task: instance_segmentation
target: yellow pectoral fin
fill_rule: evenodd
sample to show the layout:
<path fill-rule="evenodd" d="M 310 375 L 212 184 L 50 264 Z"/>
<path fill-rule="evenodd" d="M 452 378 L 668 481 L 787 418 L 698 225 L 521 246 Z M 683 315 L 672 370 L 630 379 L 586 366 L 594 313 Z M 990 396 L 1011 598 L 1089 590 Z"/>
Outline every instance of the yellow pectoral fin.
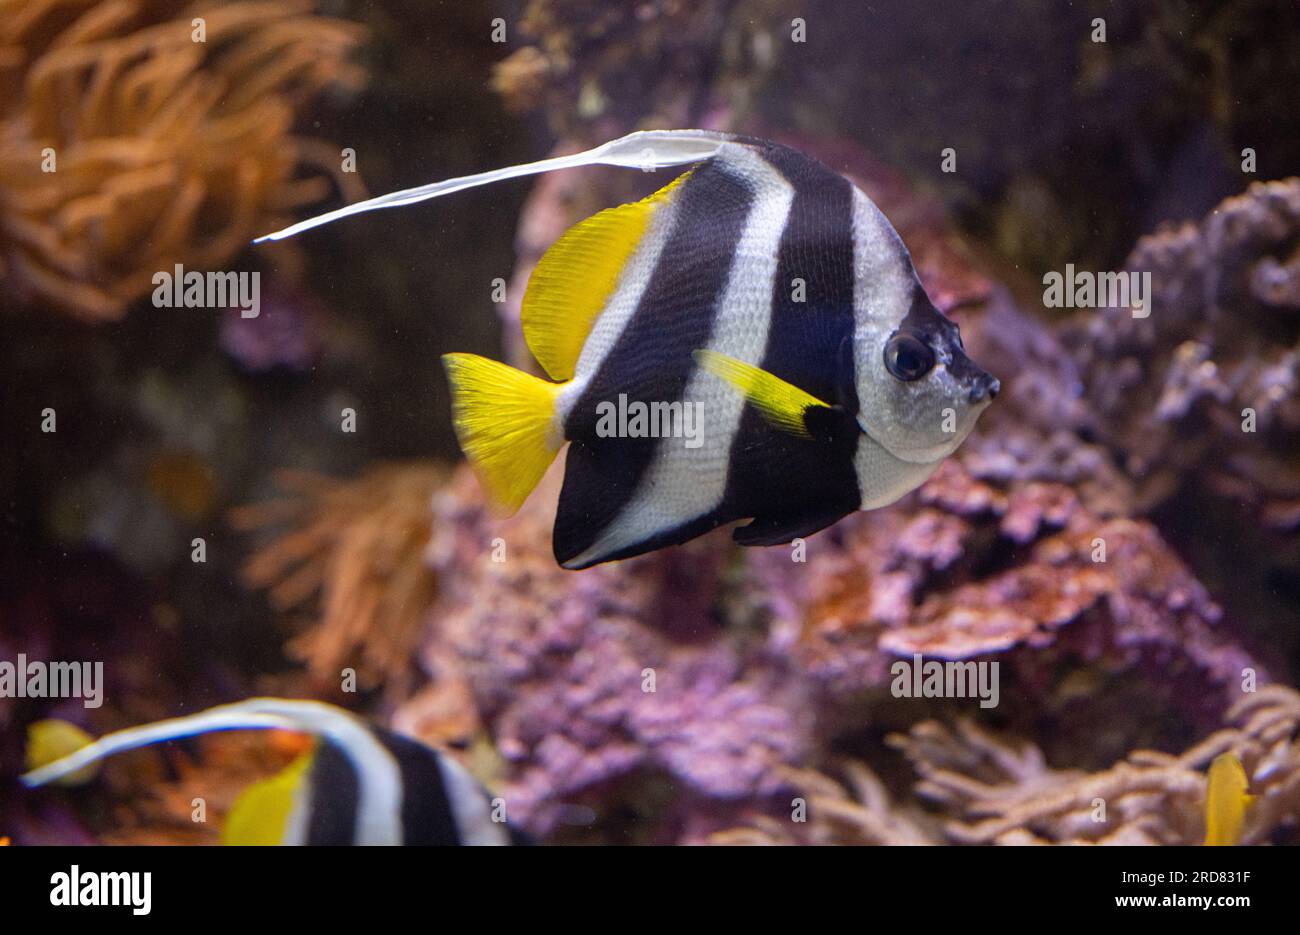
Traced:
<path fill-rule="evenodd" d="M 598 315 L 614 289 L 621 272 L 644 235 L 654 212 L 691 173 L 687 173 L 643 200 L 605 210 L 572 227 L 550 247 L 531 274 L 521 306 L 521 324 L 529 348 L 551 378 L 560 382 L 572 379 L 581 350 Z"/>
<path fill-rule="evenodd" d="M 61 759 L 92 743 L 94 738 L 81 728 L 61 719 L 45 719 L 29 725 L 26 755 L 27 770 L 34 770 Z M 71 786 L 82 785 L 93 779 L 98 771 L 98 764 L 93 763 L 56 781 L 58 785 Z"/>
<path fill-rule="evenodd" d="M 752 403 L 769 423 L 782 430 L 803 438 L 811 437 L 805 423 L 805 412 L 812 407 L 830 408 L 826 403 L 799 388 L 760 368 L 715 351 L 701 349 L 694 352 L 694 359 L 705 370 L 719 377 L 734 387 Z"/>
<path fill-rule="evenodd" d="M 278 774 L 253 784 L 242 792 L 227 816 L 222 832 L 222 844 L 234 846 L 271 846 L 281 844 L 297 796 L 308 775 L 314 754 L 310 752 L 299 757 Z"/>

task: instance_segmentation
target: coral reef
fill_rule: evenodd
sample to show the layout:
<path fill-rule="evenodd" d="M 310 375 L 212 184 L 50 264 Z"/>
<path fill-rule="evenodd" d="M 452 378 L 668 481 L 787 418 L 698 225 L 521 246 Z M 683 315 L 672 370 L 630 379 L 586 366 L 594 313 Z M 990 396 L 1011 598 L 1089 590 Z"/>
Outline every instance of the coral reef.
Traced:
<path fill-rule="evenodd" d="M 662 776 L 673 789 L 673 812 L 637 831 L 662 842 L 686 832 L 674 826 L 674 819 L 705 820 L 705 810 L 688 804 L 721 803 L 776 791 L 783 786 L 779 766 L 800 758 L 811 727 L 799 682 L 780 678 L 780 660 L 769 658 L 763 647 L 681 632 L 680 627 L 712 628 L 706 613 L 726 556 L 712 545 L 686 546 L 667 559 L 637 560 L 634 567 L 596 569 L 577 577 L 556 569 L 549 541 L 554 482 L 504 525 L 492 520 L 472 476 L 463 472 L 435 498 L 430 561 L 440 586 L 421 656 L 434 683 L 447 676 L 448 663 L 466 679 L 476 708 L 510 770 L 505 792 L 513 814 L 537 832 L 550 833 L 574 805 L 603 804 L 599 792 L 639 772 Z M 397 712 L 398 724 L 420 725 L 428 698 L 418 695 Z"/>
<path fill-rule="evenodd" d="M 1112 450 L 1136 485 L 1136 509 L 1156 517 L 1169 534 L 1184 542 L 1197 573 L 1241 615 L 1255 620 L 1294 614 L 1294 599 L 1300 592 L 1300 346 L 1300 179 L 1252 184 L 1244 194 L 1226 200 L 1203 220 L 1165 228 L 1140 240 L 1127 261 L 1127 269 L 1151 276 L 1150 315 L 1136 319 L 1126 307 L 1083 313 L 1062 328 L 1062 338 L 1079 364 L 1090 412 L 1089 430 Z M 1208 515 L 1237 546 L 1232 550 L 1218 549 L 1197 532 Z M 1270 636 L 1282 652 L 1293 653 L 1298 635 L 1287 632 Z"/>
<path fill-rule="evenodd" d="M 282 529 L 250 557 L 241 574 L 246 587 L 266 590 L 276 611 L 312 620 L 314 625 L 288 645 L 291 655 L 307 660 L 311 673 L 324 683 L 336 682 L 344 668 L 354 668 L 363 686 L 386 680 L 397 683 L 407 666 L 434 595 L 434 580 L 423 560 L 430 533 L 429 503 L 445 472 L 424 463 L 375 466 L 353 481 L 337 481 L 299 471 L 283 471 L 276 475 L 282 498 L 232 511 L 231 524 L 244 531 Z"/>
<path fill-rule="evenodd" d="M 338 163 L 326 145 L 292 134 L 296 109 L 327 86 L 356 87 L 363 73 L 347 59 L 363 36 L 358 25 L 314 14 L 312 0 L 274 0 L 213 6 L 166 0 L 2 0 L 0 8 L 0 162 L 0 273 L 18 295 L 49 303 L 84 319 L 119 319 L 129 303 L 150 291 L 153 274 L 179 263 L 196 269 L 219 267 L 237 254 L 253 236 L 275 227 L 330 191 L 330 176 L 354 198 L 362 193 L 350 176 L 329 169 Z M 196 42 L 194 18 L 202 17 L 205 36 Z M 316 174 L 299 177 L 305 165 Z"/>
<path fill-rule="evenodd" d="M 241 309 L 233 307 L 222 310 L 220 333 L 220 348 L 247 372 L 264 373 L 279 370 L 300 373 L 309 369 L 321 355 L 323 342 L 321 333 L 328 315 L 319 302 L 302 289 L 273 282 L 271 288 L 262 291 L 259 313 L 256 318 L 245 317 Z"/>
<path fill-rule="evenodd" d="M 1138 481 L 1141 504 L 1148 509 L 1174 494 L 1181 483 L 1196 483 L 1203 491 L 1246 504 L 1253 521 L 1284 532 L 1300 528 L 1300 469 L 1295 468 L 1300 415 L 1295 374 L 1300 357 L 1300 257 L 1295 246 L 1300 234 L 1300 179 L 1252 185 L 1245 194 L 1228 200 L 1202 222 L 1171 227 L 1140 240 L 1127 262 L 1128 270 L 1151 273 L 1153 294 L 1149 316 L 1138 318 L 1126 307 L 1087 313 L 1065 331 L 1067 343 L 1079 361 L 1093 412 L 1093 429 L 1123 456 L 1126 471 Z M 1256 414 L 1252 430 L 1243 428 L 1247 408 Z"/>
<path fill-rule="evenodd" d="M 1254 800 L 1248 809 L 1242 843 L 1293 843 L 1300 817 L 1300 693 L 1277 685 L 1243 697 L 1227 713 L 1224 726 L 1179 755 L 1140 749 L 1095 774 L 1073 769 L 1052 769 L 1037 745 L 995 734 L 964 718 L 951 724 L 927 719 L 888 741 L 905 755 L 919 778 L 912 790 L 930 809 L 922 812 L 920 801 L 904 805 L 892 800 L 882 781 L 860 762 L 844 763 L 847 785 L 812 770 L 789 771 L 792 792 L 806 799 L 806 811 L 795 820 L 753 815 L 747 824 L 710 836 L 713 844 L 1029 844 L 1192 845 L 1204 839 L 1206 769 L 1217 754 L 1231 751 L 1245 763 Z"/>
<path fill-rule="evenodd" d="M 844 782 L 812 770 L 788 770 L 785 775 L 794 794 L 790 819 L 784 820 L 761 814 L 752 816 L 750 825 L 717 832 L 709 837 L 708 843 L 721 846 L 790 845 L 849 845 L 913 846 L 941 843 L 932 818 L 918 809 L 904 810 L 894 804 L 884 782 L 863 763 L 850 761 L 843 765 Z"/>
<path fill-rule="evenodd" d="M 944 826 L 949 839 L 956 843 L 1041 844 L 1053 843 L 1156 844 L 1199 844 L 1204 836 L 1205 769 L 1217 754 L 1230 751 L 1244 761 L 1254 797 L 1243 836 L 1245 844 L 1293 838 L 1300 813 L 1300 695 L 1285 686 L 1274 686 L 1243 697 L 1227 714 L 1225 726 L 1180 755 L 1138 750 L 1108 769 L 1092 774 L 1049 768 L 1037 747 L 1011 744 L 967 722 L 950 727 L 933 722 L 918 723 L 908 734 L 892 738 L 922 776 L 916 794 L 938 804 L 949 817 Z"/>

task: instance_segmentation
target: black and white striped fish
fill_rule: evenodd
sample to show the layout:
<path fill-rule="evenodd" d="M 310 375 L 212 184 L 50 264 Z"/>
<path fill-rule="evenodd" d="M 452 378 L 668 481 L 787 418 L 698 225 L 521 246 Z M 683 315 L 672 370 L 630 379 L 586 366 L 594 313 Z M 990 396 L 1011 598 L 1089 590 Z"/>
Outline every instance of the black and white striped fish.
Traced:
<path fill-rule="evenodd" d="M 936 310 L 917 279 L 907 248 L 873 202 L 846 179 L 805 155 L 772 142 L 703 131 L 645 131 L 583 153 L 424 186 L 350 206 L 271 235 L 274 239 L 358 212 L 410 203 L 510 177 L 593 163 L 648 168 L 696 164 L 689 172 L 642 201 L 606 210 L 571 228 L 543 257 L 531 278 L 521 309 L 525 338 L 551 382 L 471 354 L 446 355 L 458 438 L 489 490 L 509 509 L 520 506 L 564 443 L 570 444 L 553 537 L 556 560 L 573 570 L 683 542 L 727 522 L 749 519 L 733 536 L 744 545 L 774 545 L 812 534 L 856 510 L 883 507 L 923 483 L 964 439 L 1000 384 L 965 355 L 957 326 Z M 695 445 L 686 444 L 670 423 L 698 413 Z"/>
<path fill-rule="evenodd" d="M 279 729 L 309 734 L 317 738 L 316 747 L 280 773 L 245 789 L 227 817 L 221 840 L 227 844 L 342 845 L 499 845 L 529 843 L 513 826 L 496 819 L 488 794 L 458 762 L 419 742 L 369 724 L 341 708 L 314 701 L 258 698 L 108 734 L 23 775 L 22 781 L 31 788 L 71 777 L 110 755 L 152 744 L 214 731 L 238 729 Z"/>

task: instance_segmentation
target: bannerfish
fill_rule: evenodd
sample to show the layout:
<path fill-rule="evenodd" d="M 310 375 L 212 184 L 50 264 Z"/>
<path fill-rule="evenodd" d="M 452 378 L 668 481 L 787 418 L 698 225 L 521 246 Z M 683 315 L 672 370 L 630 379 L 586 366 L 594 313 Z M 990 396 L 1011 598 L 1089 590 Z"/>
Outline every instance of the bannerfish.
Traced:
<path fill-rule="evenodd" d="M 1226 752 L 1219 755 L 1212 761 L 1208 774 L 1206 797 L 1206 846 L 1232 846 L 1240 843 L 1244 827 L 1246 810 L 1255 798 L 1247 793 L 1249 782 L 1240 758 L 1231 753 Z"/>
<path fill-rule="evenodd" d="M 550 381 L 472 354 L 445 355 L 458 441 L 490 492 L 508 510 L 518 509 L 566 442 L 569 446 L 553 535 L 555 558 L 573 570 L 682 543 L 725 523 L 749 519 L 732 534 L 744 546 L 776 545 L 817 532 L 856 510 L 885 507 L 924 482 L 963 441 L 1000 384 L 965 354 L 958 327 L 935 308 L 918 279 L 906 246 L 876 205 L 847 179 L 807 156 L 776 142 L 706 131 L 639 131 L 591 150 L 396 192 L 309 219 L 259 240 L 278 239 L 359 212 L 408 204 L 508 178 L 599 163 L 648 170 L 690 164 L 686 173 L 641 201 L 607 209 L 570 228 L 544 255 L 531 276 L 521 306 L 525 341 Z"/>
<path fill-rule="evenodd" d="M 489 795 L 457 761 L 420 742 L 369 724 L 346 710 L 320 702 L 270 698 L 254 698 L 189 715 L 110 733 L 21 776 L 26 786 L 37 787 L 80 772 L 108 756 L 155 743 L 221 730 L 280 729 L 315 736 L 316 746 L 280 772 L 245 789 L 227 815 L 221 842 L 233 845 L 501 845 L 530 843 L 520 831 L 503 820 L 496 820 Z"/>

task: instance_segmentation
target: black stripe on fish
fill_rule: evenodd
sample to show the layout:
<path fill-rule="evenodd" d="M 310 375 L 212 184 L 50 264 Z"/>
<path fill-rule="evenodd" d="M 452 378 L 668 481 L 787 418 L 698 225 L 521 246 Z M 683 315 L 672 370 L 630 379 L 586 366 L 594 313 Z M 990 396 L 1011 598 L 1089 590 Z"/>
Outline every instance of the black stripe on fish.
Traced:
<path fill-rule="evenodd" d="M 304 844 L 316 846 L 348 846 L 355 843 L 359 800 L 359 778 L 355 768 L 345 753 L 323 737 L 318 744 L 309 772 L 309 811 Z"/>
<path fill-rule="evenodd" d="M 629 403 L 680 402 L 695 366 L 692 351 L 707 346 L 732 266 L 732 260 L 755 198 L 749 184 L 729 170 L 724 160 L 717 159 L 694 170 L 674 200 L 673 225 L 647 287 L 631 319 L 565 420 L 565 435 L 572 443 L 569 451 L 553 536 L 554 556 L 562 565 L 587 550 L 635 495 L 663 440 L 655 438 L 600 438 L 596 435 L 597 407 L 601 402 L 617 403 L 620 394 L 626 394 Z"/>
<path fill-rule="evenodd" d="M 401 817 L 403 844 L 410 846 L 443 846 L 458 845 L 462 842 L 440 765 L 440 754 L 423 744 L 394 733 L 376 730 L 375 734 L 399 764 L 402 790 Z"/>
<path fill-rule="evenodd" d="M 781 145 L 769 144 L 760 154 L 786 178 L 795 193 L 780 244 L 767 349 L 759 366 L 822 400 L 837 402 L 856 413 L 856 388 L 852 373 L 840 372 L 840 351 L 845 340 L 852 338 L 855 323 L 854 299 L 853 188 L 846 179 L 811 158 Z M 804 302 L 795 301 L 793 283 L 796 278 L 804 282 Z"/>
<path fill-rule="evenodd" d="M 775 429 L 751 406 L 746 406 L 732 447 L 724 511 L 728 519 L 755 517 L 753 524 L 735 530 L 736 541 L 752 545 L 778 544 L 816 532 L 857 509 L 862 501 L 854 463 L 859 433 L 855 418 L 858 406 L 852 347 L 855 320 L 854 302 L 853 188 L 847 180 L 810 158 L 780 145 L 767 144 L 761 153 L 793 186 L 794 198 L 780 244 L 768 340 L 760 367 L 836 407 L 815 415 L 819 424 L 807 426 L 814 437 L 808 440 Z M 795 301 L 794 279 L 804 280 L 803 302 Z"/>

